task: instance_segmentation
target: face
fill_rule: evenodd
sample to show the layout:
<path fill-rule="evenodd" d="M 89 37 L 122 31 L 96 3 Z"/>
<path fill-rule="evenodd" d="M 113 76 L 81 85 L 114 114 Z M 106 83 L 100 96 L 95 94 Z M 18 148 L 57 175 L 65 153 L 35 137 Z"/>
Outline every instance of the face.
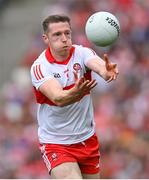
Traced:
<path fill-rule="evenodd" d="M 71 30 L 70 26 L 68 22 L 59 22 L 57 23 L 53 23 L 49 24 L 48 30 L 49 29 L 47 33 L 43 35 L 44 41 L 50 48 L 53 53 L 55 54 L 62 55 L 66 55 L 68 54 L 70 49 L 72 45 L 71 36 Z"/>

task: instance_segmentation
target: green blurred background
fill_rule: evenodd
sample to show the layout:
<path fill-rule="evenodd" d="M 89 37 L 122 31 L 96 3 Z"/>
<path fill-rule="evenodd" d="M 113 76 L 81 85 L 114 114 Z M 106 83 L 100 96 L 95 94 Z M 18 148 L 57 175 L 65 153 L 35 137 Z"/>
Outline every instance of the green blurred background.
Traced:
<path fill-rule="evenodd" d="M 45 47 L 42 41 L 42 28 L 41 23 L 44 18 L 51 14 L 64 13 L 70 17 L 73 31 L 73 43 L 80 44 L 92 48 L 102 57 L 105 52 L 109 55 L 111 61 L 118 64 L 120 74 L 117 81 L 108 84 L 95 74 L 91 74 L 98 80 L 98 85 L 94 90 L 92 94 L 94 103 L 97 132 L 101 146 L 101 178 L 142 178 L 149 178 L 149 87 L 149 0 L 0 0 L 0 96 L 0 179 L 13 178 L 29 178 L 49 178 L 47 170 L 42 160 L 38 149 L 36 107 L 35 100 L 33 94 L 29 71 L 32 63 Z M 84 27 L 86 21 L 91 14 L 98 11 L 107 11 L 113 13 L 119 19 L 121 27 L 121 32 L 120 37 L 117 42 L 110 47 L 103 48 L 95 46 L 88 41 L 85 35 Z"/>

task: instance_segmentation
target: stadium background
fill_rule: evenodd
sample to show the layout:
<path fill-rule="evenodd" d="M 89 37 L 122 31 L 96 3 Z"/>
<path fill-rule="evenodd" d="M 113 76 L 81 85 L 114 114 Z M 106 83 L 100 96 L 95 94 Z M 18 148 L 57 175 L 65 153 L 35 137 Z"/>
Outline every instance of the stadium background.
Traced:
<path fill-rule="evenodd" d="M 81 44 L 92 47 L 101 57 L 105 51 L 109 54 L 110 59 L 114 62 L 118 63 L 120 73 L 117 81 L 109 84 L 106 83 L 94 74 L 98 81 L 98 85 L 93 92 L 93 97 L 95 109 L 95 115 L 97 127 L 97 133 L 100 139 L 101 146 L 102 178 L 149 178 L 149 116 L 149 17 L 149 0 L 52 0 L 0 0 L 0 91 L 0 178 L 49 178 L 38 149 L 36 113 L 36 107 L 31 85 L 29 73 L 30 65 L 38 55 L 45 47 L 41 39 L 42 28 L 40 23 L 48 14 L 63 13 L 67 14 L 72 18 L 73 38 L 74 43 Z M 87 19 L 92 13 L 98 11 L 108 11 L 115 14 L 120 21 L 121 27 L 121 35 L 118 41 L 112 47 L 104 48 L 95 47 L 87 41 L 84 32 L 84 26 Z"/>

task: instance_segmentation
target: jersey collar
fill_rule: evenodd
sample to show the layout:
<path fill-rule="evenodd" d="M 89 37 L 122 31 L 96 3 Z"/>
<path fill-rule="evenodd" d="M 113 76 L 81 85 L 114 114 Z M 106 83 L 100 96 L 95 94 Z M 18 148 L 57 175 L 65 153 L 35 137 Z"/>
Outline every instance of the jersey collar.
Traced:
<path fill-rule="evenodd" d="M 76 48 L 72 46 L 70 50 L 70 54 L 69 54 L 68 58 L 61 62 L 57 61 L 52 55 L 50 49 L 51 48 L 47 48 L 45 52 L 46 59 L 51 63 L 64 64 L 64 65 L 68 64 L 69 60 L 70 60 L 75 49 Z"/>

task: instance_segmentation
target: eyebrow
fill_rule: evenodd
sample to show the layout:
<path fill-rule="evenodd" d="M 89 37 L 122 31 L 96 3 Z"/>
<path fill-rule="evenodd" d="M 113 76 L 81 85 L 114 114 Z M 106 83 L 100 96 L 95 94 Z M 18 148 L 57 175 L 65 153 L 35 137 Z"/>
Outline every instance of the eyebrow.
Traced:
<path fill-rule="evenodd" d="M 55 32 L 51 35 L 55 35 L 63 33 L 60 31 L 56 31 L 58 32 Z"/>
<path fill-rule="evenodd" d="M 53 33 L 52 35 L 55 35 L 67 32 L 70 32 L 71 34 L 71 30 L 67 29 L 69 30 L 62 31 L 58 31 Z"/>

